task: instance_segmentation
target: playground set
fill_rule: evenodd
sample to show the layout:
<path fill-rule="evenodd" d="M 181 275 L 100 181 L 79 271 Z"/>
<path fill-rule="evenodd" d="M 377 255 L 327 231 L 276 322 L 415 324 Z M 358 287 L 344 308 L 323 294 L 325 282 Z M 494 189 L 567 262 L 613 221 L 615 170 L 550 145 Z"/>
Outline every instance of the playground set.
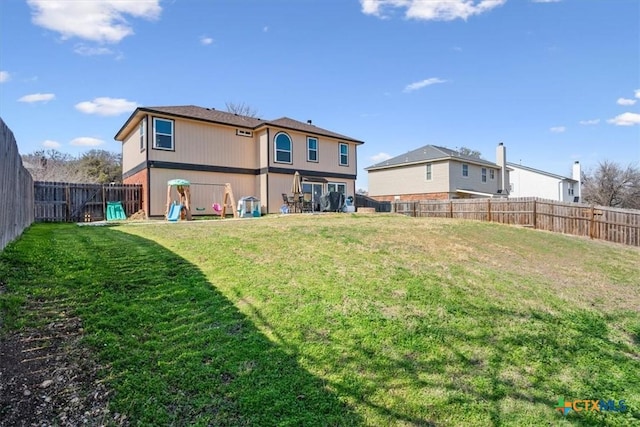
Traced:
<path fill-rule="evenodd" d="M 169 221 L 174 222 L 180 220 L 192 220 L 191 193 L 189 188 L 193 185 L 203 185 L 216 187 L 224 189 L 222 199 L 220 202 L 214 200 L 212 207 L 213 211 L 224 220 L 228 214 L 232 214 L 234 218 L 239 218 L 242 209 L 234 210 L 235 200 L 230 183 L 221 184 L 209 183 L 192 183 L 183 179 L 174 179 L 168 181 L 167 194 L 167 201 L 165 217 Z M 174 187 L 178 195 L 177 201 L 172 199 L 172 191 Z M 204 208 L 196 208 L 196 210 L 204 210 Z"/>

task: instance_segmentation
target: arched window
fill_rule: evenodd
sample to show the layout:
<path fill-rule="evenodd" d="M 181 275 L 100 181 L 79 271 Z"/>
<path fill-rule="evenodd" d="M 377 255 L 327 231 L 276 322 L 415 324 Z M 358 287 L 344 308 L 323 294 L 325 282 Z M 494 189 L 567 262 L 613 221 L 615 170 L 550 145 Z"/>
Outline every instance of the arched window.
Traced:
<path fill-rule="evenodd" d="M 286 133 L 282 132 L 276 135 L 274 140 L 275 146 L 275 161 L 282 163 L 292 163 L 292 142 L 290 137 Z"/>

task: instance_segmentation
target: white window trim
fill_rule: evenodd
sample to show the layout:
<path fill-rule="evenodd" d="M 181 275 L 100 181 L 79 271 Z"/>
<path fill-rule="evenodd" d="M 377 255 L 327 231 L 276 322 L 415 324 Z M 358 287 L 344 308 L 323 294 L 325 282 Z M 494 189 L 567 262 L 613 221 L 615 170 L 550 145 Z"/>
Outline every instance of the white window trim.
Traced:
<path fill-rule="evenodd" d="M 140 130 L 139 140 L 139 144 L 140 152 L 141 152 L 145 151 L 146 147 L 146 126 L 147 128 L 146 118 L 143 118 L 140 123 L 139 132 Z"/>
<path fill-rule="evenodd" d="M 273 141 L 274 153 L 274 163 L 288 164 L 292 164 L 293 162 L 293 141 L 291 137 L 285 132 L 278 132 L 274 137 Z M 277 140 L 279 135 L 282 135 L 280 134 L 286 135 L 289 140 L 290 144 L 290 148 L 288 151 L 286 150 L 279 150 L 277 147 Z M 288 152 L 289 153 L 290 161 L 281 161 L 277 160 L 278 155 L 277 157 L 278 152 Z"/>
<path fill-rule="evenodd" d="M 307 137 L 307 161 L 310 162 L 318 163 L 319 161 L 319 142 L 318 138 L 312 137 Z M 309 145 L 310 140 L 315 140 L 316 142 L 316 146 L 315 150 L 310 150 Z M 314 160 L 310 159 L 310 153 L 311 151 L 315 151 L 316 155 L 316 160 Z"/>
<path fill-rule="evenodd" d="M 236 129 L 236 135 L 238 136 L 249 137 L 253 137 L 253 135 L 252 131 L 250 131 L 242 129 Z"/>
<path fill-rule="evenodd" d="M 431 163 L 427 163 L 425 169 L 425 180 L 428 181 L 432 181 L 433 179 L 433 164 Z"/>
<path fill-rule="evenodd" d="M 338 148 L 338 157 L 339 163 L 338 161 L 339 166 L 349 166 L 349 145 L 345 143 L 339 143 Z M 341 148 L 342 146 L 346 146 L 347 150 L 346 155 L 346 163 L 342 163 L 342 152 Z"/>
<path fill-rule="evenodd" d="M 469 178 L 469 164 L 464 163 L 462 164 L 461 173 L 463 178 Z M 465 167 L 466 166 L 467 173 L 465 176 Z"/>
<path fill-rule="evenodd" d="M 337 192 L 337 187 L 341 186 L 344 187 L 344 191 L 343 193 L 346 197 L 347 191 L 347 184 L 344 182 L 328 182 L 327 185 L 327 191 L 332 191 L 328 189 L 333 185 L 336 186 L 336 190 Z"/>
<path fill-rule="evenodd" d="M 481 182 L 486 183 L 487 181 L 487 168 L 482 168 L 481 171 Z"/>
<path fill-rule="evenodd" d="M 175 151 L 175 125 L 174 120 L 158 117 L 153 117 L 153 148 L 158 150 L 171 151 Z M 156 141 L 156 135 L 158 134 L 156 130 L 156 123 L 158 120 L 170 122 L 171 124 L 171 148 L 161 147 L 157 146 Z M 159 135 L 167 135 L 161 133 Z"/>

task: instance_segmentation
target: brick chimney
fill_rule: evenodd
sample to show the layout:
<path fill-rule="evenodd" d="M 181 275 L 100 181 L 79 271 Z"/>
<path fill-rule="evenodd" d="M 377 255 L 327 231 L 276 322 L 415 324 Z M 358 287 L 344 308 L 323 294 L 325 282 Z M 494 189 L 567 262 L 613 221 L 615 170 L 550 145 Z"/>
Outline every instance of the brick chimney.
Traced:
<path fill-rule="evenodd" d="M 507 161 L 506 152 L 506 148 L 502 142 L 498 144 L 496 151 L 496 163 L 500 168 L 499 175 L 498 190 L 502 190 L 499 192 L 504 195 L 508 195 L 510 186 L 509 185 L 509 176 L 506 165 Z"/>

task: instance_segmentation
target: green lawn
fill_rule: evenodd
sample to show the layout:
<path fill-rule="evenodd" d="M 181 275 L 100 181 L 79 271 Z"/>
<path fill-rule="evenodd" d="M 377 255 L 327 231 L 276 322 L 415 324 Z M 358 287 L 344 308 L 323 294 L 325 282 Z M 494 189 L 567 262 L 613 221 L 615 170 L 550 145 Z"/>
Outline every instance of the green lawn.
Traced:
<path fill-rule="evenodd" d="M 37 223 L 0 255 L 0 278 L 7 290 L 0 297 L 5 332 L 50 321 L 46 314 L 31 310 L 31 301 L 48 301 L 83 320 L 86 345 L 94 350 L 114 395 L 111 407 L 139 425 L 300 425 L 441 426 L 640 425 L 640 249 L 495 224 L 382 215 L 272 216 L 259 219 L 180 223 L 123 224 L 106 228 Z M 626 412 L 571 412 L 565 417 L 554 409 L 561 397 L 568 401 L 588 399 L 625 400 Z"/>

